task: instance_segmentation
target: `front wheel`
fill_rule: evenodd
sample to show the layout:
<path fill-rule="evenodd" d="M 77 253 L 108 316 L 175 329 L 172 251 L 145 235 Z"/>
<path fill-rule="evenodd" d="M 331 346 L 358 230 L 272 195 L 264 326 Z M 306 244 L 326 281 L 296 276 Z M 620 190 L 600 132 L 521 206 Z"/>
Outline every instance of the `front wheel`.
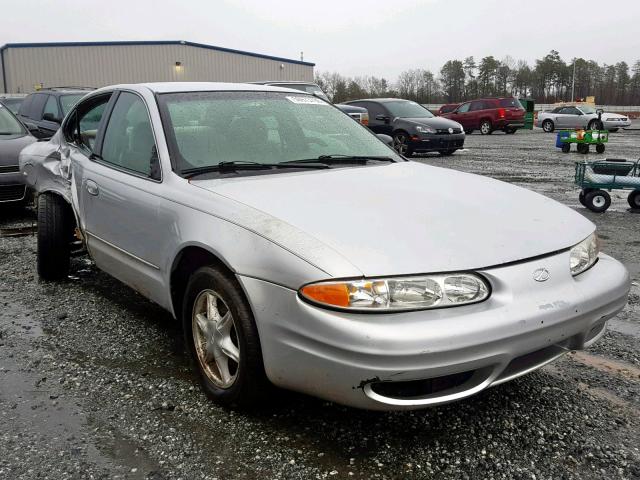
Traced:
<path fill-rule="evenodd" d="M 551 120 L 544 120 L 542 124 L 542 128 L 544 132 L 549 133 L 553 132 L 555 130 L 555 126 L 553 121 Z"/>
<path fill-rule="evenodd" d="M 454 154 L 456 150 L 457 149 L 449 149 L 447 150 L 440 150 L 437 152 L 441 155 L 446 156 L 450 156 Z"/>
<path fill-rule="evenodd" d="M 492 132 L 492 125 L 490 121 L 488 120 L 483 120 L 480 124 L 480 131 L 482 135 L 490 135 Z"/>
<path fill-rule="evenodd" d="M 598 213 L 602 213 L 606 211 L 609 207 L 611 203 L 611 199 L 609 194 L 603 190 L 596 190 L 590 192 L 585 195 L 584 199 L 586 207 L 592 211 Z"/>
<path fill-rule="evenodd" d="M 570 151 L 570 143 L 563 143 L 561 148 L 563 153 L 569 153 Z"/>
<path fill-rule="evenodd" d="M 632 209 L 640 209 L 640 190 L 635 190 L 629 193 L 627 201 Z"/>
<path fill-rule="evenodd" d="M 184 298 L 182 317 L 185 342 L 206 394 L 215 401 L 225 405 L 253 406 L 263 400 L 269 384 L 264 369 L 258 333 L 252 313 L 240 287 L 233 277 L 220 269 L 208 266 L 198 269 L 189 279 Z"/>
<path fill-rule="evenodd" d="M 72 211 L 67 203 L 61 196 L 50 193 L 45 193 L 38 196 L 37 211 L 37 270 L 40 277 L 46 280 L 59 280 L 64 278 L 69 274 L 71 244 L 73 229 Z"/>
<path fill-rule="evenodd" d="M 403 132 L 399 132 L 393 135 L 393 142 L 392 146 L 398 153 L 404 156 L 411 156 L 411 151 L 409 145 L 409 139 L 407 134 Z"/>

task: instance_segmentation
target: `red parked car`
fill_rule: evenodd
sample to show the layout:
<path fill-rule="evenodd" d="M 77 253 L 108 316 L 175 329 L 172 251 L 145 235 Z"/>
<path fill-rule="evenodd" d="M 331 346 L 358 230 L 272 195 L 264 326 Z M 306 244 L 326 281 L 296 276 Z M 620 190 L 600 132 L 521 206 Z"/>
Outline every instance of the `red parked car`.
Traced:
<path fill-rule="evenodd" d="M 475 130 L 479 130 L 484 135 L 490 134 L 496 130 L 501 130 L 508 134 L 513 134 L 520 128 L 524 127 L 525 110 L 517 99 L 510 97 L 508 98 L 492 98 L 478 99 L 460 104 L 455 110 L 449 113 L 443 113 L 441 116 L 454 120 L 461 124 L 468 135 Z"/>

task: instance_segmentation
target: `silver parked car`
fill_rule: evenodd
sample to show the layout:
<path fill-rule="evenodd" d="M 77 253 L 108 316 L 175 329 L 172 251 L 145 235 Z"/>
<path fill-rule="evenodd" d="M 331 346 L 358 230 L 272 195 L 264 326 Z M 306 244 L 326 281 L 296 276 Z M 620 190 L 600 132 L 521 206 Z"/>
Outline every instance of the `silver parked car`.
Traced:
<path fill-rule="evenodd" d="M 541 128 L 546 132 L 552 132 L 556 129 L 598 129 L 599 124 L 598 115 L 598 111 L 595 107 L 588 105 L 579 105 L 575 106 L 559 106 L 550 111 L 539 113 L 536 122 L 536 126 Z M 601 116 L 602 128 L 613 132 L 617 131 L 621 128 L 626 128 L 632 125 L 628 117 L 619 114 L 602 112 Z"/>
<path fill-rule="evenodd" d="M 29 191 L 25 184 L 24 178 L 19 169 L 19 154 L 24 147 L 33 143 L 37 140 L 31 135 L 29 131 L 6 106 L 0 103 L 0 205 L 23 203 L 29 200 Z"/>
<path fill-rule="evenodd" d="M 619 262 L 600 252 L 594 224 L 569 208 L 530 191 L 484 177 L 409 161 L 398 155 L 372 133 L 318 97 L 302 92 L 269 86 L 211 83 L 159 83 L 106 87 L 91 93 L 71 110 L 53 139 L 27 147 L 21 155 L 21 168 L 38 193 L 38 271 L 44 279 L 64 278 L 69 269 L 69 246 L 75 229 L 97 266 L 171 312 L 183 325 L 186 343 L 207 394 L 221 403 L 251 404 L 268 399 L 269 383 L 351 406 L 382 410 L 419 408 L 457 400 L 532 371 L 573 349 L 587 348 L 603 334 L 607 321 L 625 306 L 629 288 L 629 274 Z"/>

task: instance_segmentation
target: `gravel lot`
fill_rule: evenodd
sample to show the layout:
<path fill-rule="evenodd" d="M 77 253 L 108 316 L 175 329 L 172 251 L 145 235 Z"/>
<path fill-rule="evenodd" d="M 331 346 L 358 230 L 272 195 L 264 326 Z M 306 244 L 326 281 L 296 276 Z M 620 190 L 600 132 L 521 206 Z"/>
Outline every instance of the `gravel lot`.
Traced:
<path fill-rule="evenodd" d="M 573 180 L 573 160 L 584 158 L 576 153 L 565 155 L 554 148 L 555 136 L 538 131 L 467 137 L 467 149 L 451 157 L 427 156 L 418 160 L 493 177 L 527 187 L 564 203 L 597 223 L 606 251 L 625 263 L 633 278 L 631 301 L 601 341 L 588 351 L 572 354 L 535 373 L 454 404 L 417 412 L 377 413 L 354 410 L 287 392 L 279 392 L 272 405 L 254 413 L 226 410 L 206 400 L 195 381 L 183 350 L 180 327 L 168 314 L 93 267 L 88 258 L 75 258 L 70 279 L 62 284 L 38 282 L 35 270 L 35 237 L 29 236 L 0 238 L 0 464 L 0 478 L 13 479 L 121 478 L 144 479 L 398 478 L 483 479 L 638 479 L 640 470 L 640 214 L 629 211 L 625 194 L 615 192 L 611 208 L 604 214 L 593 214 L 579 205 Z M 640 131 L 612 133 L 605 157 L 639 157 Z M 0 210 L 0 228 L 28 225 L 34 221 L 33 211 Z"/>

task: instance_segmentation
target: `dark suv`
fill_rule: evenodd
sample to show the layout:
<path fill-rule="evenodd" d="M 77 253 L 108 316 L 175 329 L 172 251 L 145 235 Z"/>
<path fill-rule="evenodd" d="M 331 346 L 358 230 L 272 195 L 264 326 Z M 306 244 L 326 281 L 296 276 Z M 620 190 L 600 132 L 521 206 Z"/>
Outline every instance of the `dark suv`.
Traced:
<path fill-rule="evenodd" d="M 401 155 L 410 156 L 415 153 L 438 152 L 443 155 L 451 155 L 458 149 L 463 148 L 465 137 L 462 127 L 459 123 L 442 117 L 436 117 L 427 109 L 418 103 L 408 100 L 393 98 L 383 98 L 379 99 L 366 99 L 347 102 L 348 104 L 366 108 L 370 114 L 369 127 L 374 133 L 390 135 L 393 139 L 393 146 Z"/>
<path fill-rule="evenodd" d="M 35 125 L 38 129 L 31 132 L 38 138 L 47 138 L 52 136 L 59 129 L 61 121 L 69 110 L 84 96 L 93 89 L 72 87 L 74 88 L 55 88 L 43 89 L 28 95 L 22 102 L 18 111 L 18 116 L 23 122 Z"/>
<path fill-rule="evenodd" d="M 511 97 L 509 98 L 492 98 L 478 99 L 460 104 L 454 111 L 447 113 L 443 113 L 442 117 L 449 118 L 458 122 L 463 126 L 466 133 L 469 134 L 475 130 L 480 130 L 481 134 L 486 135 L 490 134 L 496 130 L 501 130 L 508 134 L 512 134 L 525 125 L 525 111 L 520 103 L 517 99 Z"/>

